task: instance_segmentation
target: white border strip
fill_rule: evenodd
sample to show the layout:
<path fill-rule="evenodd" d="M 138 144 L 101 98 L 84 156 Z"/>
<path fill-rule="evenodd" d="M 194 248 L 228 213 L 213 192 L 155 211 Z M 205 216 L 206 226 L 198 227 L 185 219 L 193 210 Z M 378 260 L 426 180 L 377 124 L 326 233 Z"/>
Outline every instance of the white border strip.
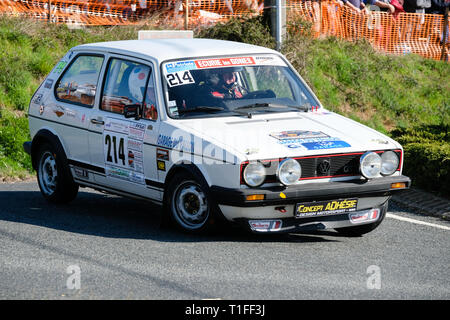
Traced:
<path fill-rule="evenodd" d="M 391 218 L 398 220 L 412 223 L 422 225 L 428 226 L 445 230 L 450 231 L 450 227 L 445 226 L 431 223 L 421 221 L 413 219 L 400 216 L 388 213 L 387 212 L 386 217 Z"/>

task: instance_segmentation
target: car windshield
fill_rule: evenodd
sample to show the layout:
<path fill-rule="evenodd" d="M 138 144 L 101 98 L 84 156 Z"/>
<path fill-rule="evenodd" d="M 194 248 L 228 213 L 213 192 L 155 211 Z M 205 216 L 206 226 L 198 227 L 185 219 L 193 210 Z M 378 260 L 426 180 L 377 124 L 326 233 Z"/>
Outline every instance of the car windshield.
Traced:
<path fill-rule="evenodd" d="M 176 118 L 213 117 L 236 115 L 245 115 L 280 112 L 307 111 L 312 107 L 316 107 L 320 105 L 309 90 L 298 77 L 278 55 L 253 55 L 234 57 L 226 57 L 195 59 L 166 62 L 162 66 L 166 101 L 169 117 Z"/>

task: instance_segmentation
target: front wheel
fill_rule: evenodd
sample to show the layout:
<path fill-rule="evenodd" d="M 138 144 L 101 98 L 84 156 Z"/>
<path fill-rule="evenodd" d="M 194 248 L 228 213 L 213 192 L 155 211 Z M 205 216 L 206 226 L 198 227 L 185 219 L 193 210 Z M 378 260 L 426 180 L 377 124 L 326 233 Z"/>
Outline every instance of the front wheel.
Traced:
<path fill-rule="evenodd" d="M 207 185 L 199 181 L 200 180 L 189 174 L 184 173 L 174 177 L 170 182 L 166 191 L 165 212 L 168 216 L 173 224 L 179 229 L 185 232 L 192 233 L 202 233 L 213 230 L 216 222 L 213 202 L 209 196 L 209 189 Z"/>
<path fill-rule="evenodd" d="M 50 202 L 57 203 L 67 203 L 74 199 L 78 192 L 78 185 L 73 180 L 68 167 L 64 165 L 63 156 L 60 150 L 52 145 L 46 143 L 41 146 L 38 153 L 37 166 L 37 178 L 40 190 L 45 199 L 46 199 Z"/>

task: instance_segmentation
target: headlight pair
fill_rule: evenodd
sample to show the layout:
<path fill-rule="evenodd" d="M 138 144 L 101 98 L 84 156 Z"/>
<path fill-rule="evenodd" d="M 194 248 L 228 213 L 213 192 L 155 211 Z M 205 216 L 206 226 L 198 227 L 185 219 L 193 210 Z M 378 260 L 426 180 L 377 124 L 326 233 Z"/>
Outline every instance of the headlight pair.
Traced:
<path fill-rule="evenodd" d="M 386 151 L 380 154 L 375 152 L 367 152 L 360 157 L 360 171 L 363 176 L 368 179 L 379 177 L 380 175 L 385 176 L 392 175 L 398 169 L 400 160 L 398 155 L 392 151 Z M 296 183 L 302 176 L 302 169 L 299 162 L 291 158 L 287 158 L 280 162 L 276 170 L 276 176 L 281 183 L 285 185 L 291 185 Z M 248 163 L 243 172 L 243 178 L 246 184 L 251 187 L 257 187 L 263 184 L 266 178 L 267 174 L 265 166 L 258 161 Z"/>
<path fill-rule="evenodd" d="M 295 159 L 288 158 L 280 162 L 277 169 L 276 174 L 280 182 L 286 185 L 290 185 L 296 183 L 300 179 L 302 171 L 299 163 Z M 260 162 L 250 162 L 245 168 L 243 173 L 243 177 L 247 185 L 252 187 L 256 187 L 262 184 L 266 177 L 266 171 L 264 165 Z"/>
<path fill-rule="evenodd" d="M 365 177 L 369 179 L 374 178 L 380 175 L 380 174 L 384 176 L 391 175 L 397 170 L 399 163 L 399 159 L 395 152 L 391 151 L 383 152 L 381 156 L 374 152 L 367 152 L 361 156 L 360 161 L 360 168 L 361 174 Z"/>

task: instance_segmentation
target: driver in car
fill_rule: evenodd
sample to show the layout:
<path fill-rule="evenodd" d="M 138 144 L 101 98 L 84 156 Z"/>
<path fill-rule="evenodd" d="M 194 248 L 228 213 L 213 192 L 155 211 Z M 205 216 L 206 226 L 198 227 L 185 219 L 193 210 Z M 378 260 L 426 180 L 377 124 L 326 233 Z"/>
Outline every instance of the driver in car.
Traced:
<path fill-rule="evenodd" d="M 220 74 L 215 74 L 210 77 L 209 82 L 211 86 L 211 95 L 216 98 L 225 99 L 238 99 L 242 98 L 247 90 L 243 87 L 237 83 L 237 79 L 236 72 L 226 70 Z"/>

